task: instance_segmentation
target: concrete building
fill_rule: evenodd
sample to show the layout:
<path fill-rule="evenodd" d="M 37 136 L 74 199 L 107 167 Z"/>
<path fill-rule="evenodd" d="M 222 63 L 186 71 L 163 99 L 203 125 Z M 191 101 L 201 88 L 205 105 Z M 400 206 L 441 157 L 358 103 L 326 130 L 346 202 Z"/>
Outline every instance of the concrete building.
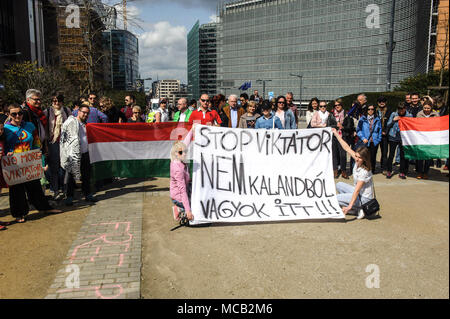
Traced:
<path fill-rule="evenodd" d="M 224 3 L 220 6 L 217 44 L 218 52 L 217 81 L 241 84 L 246 81 L 252 81 L 252 89 L 257 89 L 262 93 L 262 83 L 256 80 L 266 80 L 266 92 L 273 91 L 275 96 L 290 91 L 294 92 L 294 99 L 298 99 L 296 92 L 302 91 L 302 100 L 306 101 L 315 96 L 329 100 L 348 94 L 362 92 L 383 92 L 386 88 L 388 51 L 386 45 L 389 40 L 389 30 L 391 18 L 391 1 L 353 0 L 342 1 L 328 0 L 315 1 L 303 0 L 245 0 Z M 429 27 L 431 1 L 419 0 L 396 0 L 394 32 L 395 48 L 393 52 L 392 75 L 392 88 L 403 79 L 418 73 L 426 72 L 429 65 Z M 226 94 L 239 93 L 238 89 L 230 89 Z"/>
<path fill-rule="evenodd" d="M 190 99 L 198 99 L 202 93 L 206 93 L 210 95 L 215 95 L 217 91 L 217 23 L 211 23 L 200 25 L 198 20 L 197 22 L 190 31 L 188 35 L 188 95 Z"/>
<path fill-rule="evenodd" d="M 174 105 L 176 100 L 176 96 L 178 96 L 174 93 L 180 92 L 180 80 L 161 80 L 153 82 L 152 86 L 153 98 L 157 98 L 161 99 L 164 98 L 168 100 L 169 105 Z"/>

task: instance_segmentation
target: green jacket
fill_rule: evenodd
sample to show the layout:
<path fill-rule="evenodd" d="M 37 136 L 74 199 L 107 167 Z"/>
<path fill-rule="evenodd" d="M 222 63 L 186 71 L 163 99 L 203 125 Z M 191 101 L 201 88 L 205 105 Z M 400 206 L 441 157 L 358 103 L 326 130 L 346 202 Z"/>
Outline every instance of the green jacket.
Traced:
<path fill-rule="evenodd" d="M 188 107 L 184 113 L 186 114 L 186 116 L 184 122 L 188 122 L 191 114 L 192 114 L 192 112 Z M 181 111 L 177 111 L 174 115 L 173 120 L 173 122 L 178 122 L 179 120 L 180 115 Z"/>

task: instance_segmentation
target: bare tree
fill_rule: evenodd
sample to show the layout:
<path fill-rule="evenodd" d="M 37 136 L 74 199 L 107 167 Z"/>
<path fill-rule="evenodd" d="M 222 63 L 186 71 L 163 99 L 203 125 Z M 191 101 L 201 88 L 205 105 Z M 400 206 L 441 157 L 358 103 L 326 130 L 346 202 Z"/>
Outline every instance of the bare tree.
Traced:
<path fill-rule="evenodd" d="M 438 66 L 440 75 L 439 82 L 439 87 L 442 87 L 444 79 L 444 70 L 449 68 L 449 13 L 443 13 L 439 15 L 438 30 L 436 42 L 436 48 L 435 52 L 436 66 Z M 448 99 L 448 88 L 445 94 L 445 101 L 447 105 Z M 438 31 L 440 30 L 444 31 L 442 34 Z"/>

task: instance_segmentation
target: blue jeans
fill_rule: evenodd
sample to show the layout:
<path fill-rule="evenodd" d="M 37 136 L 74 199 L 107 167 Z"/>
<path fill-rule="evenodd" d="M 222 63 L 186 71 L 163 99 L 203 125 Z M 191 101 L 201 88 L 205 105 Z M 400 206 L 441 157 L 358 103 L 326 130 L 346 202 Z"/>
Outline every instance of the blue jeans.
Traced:
<path fill-rule="evenodd" d="M 341 207 L 345 207 L 348 206 L 352 199 L 355 188 L 354 186 L 342 182 L 338 182 L 336 185 L 336 189 L 339 194 L 337 194 L 337 199 Z M 352 211 L 355 212 L 360 209 L 361 209 L 361 200 L 363 204 L 371 200 L 367 198 L 362 196 L 358 196 L 355 202 L 352 207 Z"/>

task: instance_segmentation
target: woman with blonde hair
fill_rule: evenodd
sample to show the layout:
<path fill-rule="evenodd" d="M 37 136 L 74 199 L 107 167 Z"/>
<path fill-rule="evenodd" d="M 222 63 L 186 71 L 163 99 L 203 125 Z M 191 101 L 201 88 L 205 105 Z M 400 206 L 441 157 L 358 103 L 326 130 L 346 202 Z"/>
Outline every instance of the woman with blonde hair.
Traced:
<path fill-rule="evenodd" d="M 99 101 L 100 110 L 107 116 L 109 124 L 110 123 L 126 123 L 127 119 L 124 113 L 123 113 L 115 107 L 113 100 L 109 97 L 103 96 Z"/>
<path fill-rule="evenodd" d="M 195 124 L 194 125 L 183 141 L 176 141 L 172 147 L 171 151 L 170 176 L 170 196 L 174 205 L 173 207 L 174 217 L 175 220 L 179 220 L 180 208 L 186 212 L 186 216 L 189 220 L 193 220 L 193 216 L 190 205 L 191 185 L 191 181 L 189 172 L 189 168 L 187 164 L 187 149 L 191 141 Z"/>
<path fill-rule="evenodd" d="M 128 123 L 143 123 L 145 122 L 143 118 L 142 117 L 142 111 L 140 106 L 133 106 L 132 109 L 132 116 L 128 119 Z"/>

